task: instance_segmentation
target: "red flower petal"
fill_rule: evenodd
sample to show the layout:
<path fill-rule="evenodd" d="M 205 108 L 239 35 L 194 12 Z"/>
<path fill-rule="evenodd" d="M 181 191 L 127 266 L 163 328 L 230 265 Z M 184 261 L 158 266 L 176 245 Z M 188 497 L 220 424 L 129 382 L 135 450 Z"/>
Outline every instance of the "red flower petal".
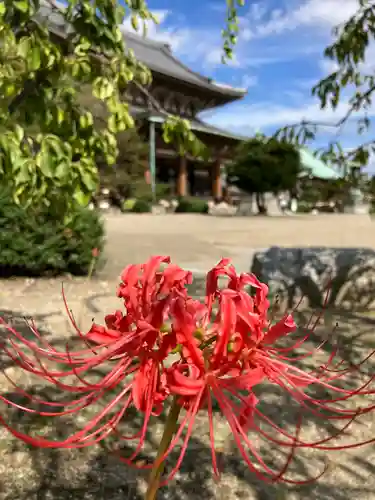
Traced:
<path fill-rule="evenodd" d="M 290 333 L 295 331 L 297 327 L 292 316 L 289 314 L 281 320 L 271 327 L 265 335 L 263 341 L 264 344 L 272 344 L 281 337 L 289 334 Z"/>

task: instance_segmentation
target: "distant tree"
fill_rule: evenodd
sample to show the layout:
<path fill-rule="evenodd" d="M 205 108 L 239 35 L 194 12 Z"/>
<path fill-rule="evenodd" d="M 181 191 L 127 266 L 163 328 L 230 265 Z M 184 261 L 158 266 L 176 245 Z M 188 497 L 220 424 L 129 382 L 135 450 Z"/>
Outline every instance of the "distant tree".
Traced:
<path fill-rule="evenodd" d="M 273 138 L 269 139 L 258 136 L 241 144 L 233 161 L 228 170 L 229 180 L 239 188 L 251 194 L 255 194 L 259 212 L 266 213 L 267 209 L 264 198 L 265 192 L 271 192 L 275 194 L 281 191 L 291 191 L 295 188 L 301 167 L 299 152 L 294 146 L 286 142 L 277 140 Z"/>
<path fill-rule="evenodd" d="M 370 202 L 371 208 L 371 212 L 374 213 L 375 203 L 375 176 L 373 176 L 369 179 L 368 179 L 365 185 L 364 191 L 366 195 L 367 200 Z"/>

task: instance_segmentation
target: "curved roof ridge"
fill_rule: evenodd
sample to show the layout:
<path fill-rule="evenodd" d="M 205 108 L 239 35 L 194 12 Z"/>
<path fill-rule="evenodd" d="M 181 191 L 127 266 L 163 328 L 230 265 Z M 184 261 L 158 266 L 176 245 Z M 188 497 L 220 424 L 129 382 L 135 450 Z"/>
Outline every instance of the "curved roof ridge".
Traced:
<path fill-rule="evenodd" d="M 122 29 L 123 35 L 124 33 L 125 38 L 129 37 L 134 39 L 136 41 L 152 46 L 159 48 L 167 48 L 170 50 L 172 49 L 168 43 L 152 39 L 138 33 L 135 33 L 126 29 Z"/>
<path fill-rule="evenodd" d="M 233 87 L 229 85 L 217 83 L 214 79 L 205 76 L 193 70 L 176 57 L 174 55 L 172 50 L 168 50 L 164 45 L 162 49 L 163 51 L 167 50 L 167 54 L 174 62 L 178 64 L 191 74 L 199 78 L 203 82 L 207 84 L 213 85 L 219 89 L 235 93 L 236 94 L 242 93 L 245 94 L 248 90 Z"/>
<path fill-rule="evenodd" d="M 134 32 L 122 28 L 122 33 L 126 43 L 128 40 L 128 48 L 133 50 L 137 59 L 150 68 L 153 72 L 170 77 L 190 85 L 210 91 L 214 95 L 221 101 L 229 102 L 244 97 L 248 89 L 241 89 L 217 82 L 193 70 L 174 55 L 172 48 L 168 43 L 151 39 Z M 36 14 L 40 19 L 47 22 L 48 29 L 55 31 L 57 35 L 64 36 L 68 33 L 69 28 L 62 13 L 54 12 L 49 3 L 45 0 L 41 0 L 40 7 Z"/>
<path fill-rule="evenodd" d="M 125 39 L 128 37 L 138 43 L 142 43 L 147 46 L 156 48 L 162 51 L 166 57 L 167 57 L 177 65 L 206 85 L 212 86 L 220 92 L 227 94 L 229 93 L 235 96 L 241 97 L 247 93 L 247 89 L 233 87 L 227 84 L 222 84 L 193 70 L 185 64 L 177 57 L 173 53 L 172 47 L 167 43 L 151 39 L 136 33 L 126 30 L 123 31 Z"/>

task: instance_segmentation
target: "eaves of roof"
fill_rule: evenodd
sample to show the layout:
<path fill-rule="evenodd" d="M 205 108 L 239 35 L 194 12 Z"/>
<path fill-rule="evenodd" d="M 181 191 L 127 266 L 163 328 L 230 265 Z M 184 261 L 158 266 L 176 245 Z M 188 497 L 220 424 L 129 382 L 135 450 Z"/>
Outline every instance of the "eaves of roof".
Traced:
<path fill-rule="evenodd" d="M 204 122 L 201 120 L 196 118 L 189 120 L 189 125 L 193 131 L 200 132 L 221 137 L 223 137 L 237 141 L 244 141 L 248 139 L 248 137 L 232 133 Z M 136 115 L 137 118 L 145 119 L 151 122 L 160 124 L 164 123 L 166 117 L 160 113 L 154 112 L 145 111 L 143 112 L 137 112 Z"/>
<path fill-rule="evenodd" d="M 233 87 L 216 82 L 194 71 L 184 64 L 177 58 L 173 54 L 171 49 L 167 44 L 159 42 L 128 32 L 124 32 L 124 38 L 128 49 L 132 49 L 137 59 L 148 67 L 152 71 L 194 86 L 205 90 L 229 100 L 240 99 L 246 95 L 247 89 Z M 40 21 L 46 22 L 49 30 L 61 37 L 65 37 L 73 30 L 66 23 L 64 17 L 57 12 L 54 12 L 50 4 L 42 0 L 40 8 L 36 15 Z"/>

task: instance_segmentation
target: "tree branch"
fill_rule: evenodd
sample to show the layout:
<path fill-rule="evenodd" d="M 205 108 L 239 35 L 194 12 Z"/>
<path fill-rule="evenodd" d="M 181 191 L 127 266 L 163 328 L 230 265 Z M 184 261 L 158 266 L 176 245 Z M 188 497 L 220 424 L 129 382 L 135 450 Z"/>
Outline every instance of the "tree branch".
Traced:
<path fill-rule="evenodd" d="M 147 97 L 157 111 L 166 116 L 170 115 L 160 104 L 145 87 L 138 82 L 134 81 L 132 83 Z"/>

